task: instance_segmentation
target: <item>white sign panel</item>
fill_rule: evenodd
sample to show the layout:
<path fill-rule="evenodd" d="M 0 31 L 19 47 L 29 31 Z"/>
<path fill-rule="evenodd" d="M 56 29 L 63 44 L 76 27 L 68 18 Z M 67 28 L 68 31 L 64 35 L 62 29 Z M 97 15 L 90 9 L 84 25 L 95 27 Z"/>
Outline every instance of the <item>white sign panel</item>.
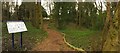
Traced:
<path fill-rule="evenodd" d="M 14 33 L 27 31 L 27 29 L 23 21 L 8 21 L 7 24 L 8 32 L 10 33 Z"/>

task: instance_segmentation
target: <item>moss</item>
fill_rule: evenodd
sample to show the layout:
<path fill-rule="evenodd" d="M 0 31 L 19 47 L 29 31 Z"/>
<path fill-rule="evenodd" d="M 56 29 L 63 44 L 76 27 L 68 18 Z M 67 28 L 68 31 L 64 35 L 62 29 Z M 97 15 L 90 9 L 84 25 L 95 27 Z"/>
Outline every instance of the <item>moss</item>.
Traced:
<path fill-rule="evenodd" d="M 120 1 L 118 5 L 119 6 L 117 6 L 115 14 L 113 20 L 112 18 L 112 23 L 114 23 L 110 25 L 110 30 L 109 28 L 108 36 L 103 48 L 104 51 L 118 51 L 118 36 L 119 28 L 120 26 L 117 25 L 119 25 L 118 21 L 119 23 L 120 15 Z"/>

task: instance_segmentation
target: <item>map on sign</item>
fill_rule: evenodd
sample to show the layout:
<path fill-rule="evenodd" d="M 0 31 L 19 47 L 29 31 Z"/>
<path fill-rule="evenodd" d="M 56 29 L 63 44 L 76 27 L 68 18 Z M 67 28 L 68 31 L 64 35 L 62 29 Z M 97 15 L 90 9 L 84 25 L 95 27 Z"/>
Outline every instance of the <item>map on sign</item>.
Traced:
<path fill-rule="evenodd" d="M 10 33 L 14 33 L 27 31 L 27 29 L 23 21 L 8 21 L 7 24 L 8 32 Z"/>

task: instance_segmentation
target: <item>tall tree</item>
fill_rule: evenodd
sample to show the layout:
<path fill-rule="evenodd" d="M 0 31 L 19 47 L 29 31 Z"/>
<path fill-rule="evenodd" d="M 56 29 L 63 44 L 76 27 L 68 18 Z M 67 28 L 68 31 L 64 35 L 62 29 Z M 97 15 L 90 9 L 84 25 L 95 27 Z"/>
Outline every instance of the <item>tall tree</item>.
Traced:
<path fill-rule="evenodd" d="M 118 22 L 119 18 L 120 14 L 119 16 L 120 8 L 120 1 L 119 3 L 116 8 L 117 8 L 114 15 L 113 20 L 110 15 L 111 15 L 110 12 L 110 2 L 107 2 L 107 15 L 106 22 L 104 28 L 104 29 L 107 28 L 106 30 L 108 31 L 104 31 L 104 33 L 107 32 L 106 39 L 103 45 L 103 51 L 118 51 L 118 28 L 119 30 Z M 108 24 L 107 23 L 109 23 L 109 27 Z"/>
<path fill-rule="evenodd" d="M 41 29 L 43 29 L 43 21 L 42 10 L 41 1 L 39 4 L 38 2 L 39 10 L 39 15 L 41 16 L 39 16 L 41 23 Z"/>
<path fill-rule="evenodd" d="M 98 21 L 99 17 L 98 19 L 97 11 L 97 7 L 95 7 L 94 3 L 96 2 L 79 2 L 78 7 L 78 11 L 79 17 L 77 18 L 77 22 L 78 26 L 90 28 L 93 27 L 93 28 L 97 26 L 96 25 Z"/>
<path fill-rule="evenodd" d="M 67 25 L 65 24 L 69 24 L 69 23 L 74 21 L 75 19 L 75 14 L 76 14 L 75 10 L 76 12 L 75 7 L 76 6 L 75 2 L 55 2 L 54 5 L 55 3 L 54 8 L 54 15 L 55 19 L 57 22 L 57 27 L 59 28 L 63 28 Z"/>
<path fill-rule="evenodd" d="M 16 9 L 16 13 L 18 13 L 18 20 L 23 20 L 23 18 L 25 18 L 25 4 L 23 3 L 22 5 L 21 4 L 17 12 L 17 9 Z M 17 8 L 17 7 L 16 8 Z"/>
<path fill-rule="evenodd" d="M 33 13 L 34 17 L 32 18 L 34 23 L 32 24 L 37 28 L 41 28 L 42 30 L 43 26 L 43 22 L 42 11 L 42 7 L 40 2 L 37 2 L 37 4 L 34 4 L 34 10 L 33 8 L 34 12 Z"/>
<path fill-rule="evenodd" d="M 4 3 L 6 2 L 2 2 L 2 14 L 3 20 L 10 20 L 10 14 L 11 16 L 9 9 L 10 11 L 10 7 L 9 2 Z"/>
<path fill-rule="evenodd" d="M 31 22 L 33 26 L 37 28 L 41 28 L 42 30 L 43 26 L 43 17 L 44 16 L 47 16 L 44 14 L 47 14 L 43 12 L 45 12 L 43 7 L 42 7 L 40 2 L 34 3 L 36 2 L 22 2 L 21 6 L 19 7 L 19 11 L 18 15 L 19 13 L 19 18 L 25 20 L 22 18 L 26 18 L 24 19 L 28 18 Z M 43 15 L 43 16 L 42 16 L 42 15 Z"/>

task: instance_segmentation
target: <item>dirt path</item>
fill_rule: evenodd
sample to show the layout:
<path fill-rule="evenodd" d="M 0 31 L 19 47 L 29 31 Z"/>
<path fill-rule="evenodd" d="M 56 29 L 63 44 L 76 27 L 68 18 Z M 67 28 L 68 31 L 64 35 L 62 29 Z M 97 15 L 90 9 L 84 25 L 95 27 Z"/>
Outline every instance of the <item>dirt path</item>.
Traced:
<path fill-rule="evenodd" d="M 48 29 L 47 27 L 48 27 L 47 23 L 45 26 L 44 24 L 44 30 L 48 32 L 48 36 L 44 41 L 43 39 L 42 43 L 39 43 L 31 50 L 36 51 L 74 51 L 74 50 L 70 48 L 70 47 L 65 44 L 62 36 L 61 33 L 58 32 L 52 29 Z"/>

